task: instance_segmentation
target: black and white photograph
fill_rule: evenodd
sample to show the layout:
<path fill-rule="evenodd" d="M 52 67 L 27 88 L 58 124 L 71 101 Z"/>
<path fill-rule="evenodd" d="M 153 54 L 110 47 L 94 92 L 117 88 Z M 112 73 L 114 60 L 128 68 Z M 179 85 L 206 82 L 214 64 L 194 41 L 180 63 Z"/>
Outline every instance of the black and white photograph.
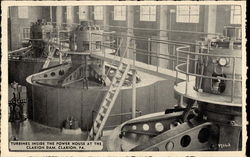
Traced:
<path fill-rule="evenodd" d="M 246 141 L 246 58 L 245 19 L 246 1 L 184 2 L 176 1 L 171 3 L 163 2 L 81 2 L 77 1 L 20 2 L 16 2 L 3 2 L 2 36 L 1 85 L 1 151 L 4 156 L 37 156 L 41 155 L 72 156 L 76 155 L 85 156 L 92 154 L 96 156 L 104 156 L 99 152 L 110 152 L 112 156 L 119 156 L 115 152 L 122 154 L 132 152 L 145 153 L 144 156 L 159 156 L 148 153 L 160 152 L 162 156 L 183 152 L 187 152 L 184 157 L 188 155 L 200 156 L 219 156 L 213 153 L 225 152 L 226 156 L 245 157 Z M 195 155 L 195 153 L 204 153 L 201 155 Z"/>

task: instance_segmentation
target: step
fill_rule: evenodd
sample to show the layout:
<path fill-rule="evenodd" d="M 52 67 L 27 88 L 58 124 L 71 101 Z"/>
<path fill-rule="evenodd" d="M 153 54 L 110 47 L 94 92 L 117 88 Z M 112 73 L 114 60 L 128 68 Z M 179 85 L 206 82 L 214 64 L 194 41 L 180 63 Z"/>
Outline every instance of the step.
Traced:
<path fill-rule="evenodd" d="M 113 101 L 111 99 L 107 97 L 106 100 L 108 100 L 109 102 Z"/>
<path fill-rule="evenodd" d="M 98 114 L 103 117 L 105 117 L 105 113 L 101 112 L 98 113 Z"/>
<path fill-rule="evenodd" d="M 114 90 L 110 90 L 109 93 L 114 94 L 115 94 L 115 91 Z"/>
<path fill-rule="evenodd" d="M 117 75 L 115 76 L 117 79 L 121 79 L 122 77 L 122 75 Z"/>
<path fill-rule="evenodd" d="M 114 87 L 118 87 L 118 84 L 114 83 L 111 85 Z M 119 81 L 118 79 L 117 82 Z"/>
<path fill-rule="evenodd" d="M 103 122 L 99 119 L 96 119 L 96 121 L 99 125 L 100 124 Z"/>
<path fill-rule="evenodd" d="M 108 106 L 103 105 L 102 107 L 106 109 L 108 109 Z"/>

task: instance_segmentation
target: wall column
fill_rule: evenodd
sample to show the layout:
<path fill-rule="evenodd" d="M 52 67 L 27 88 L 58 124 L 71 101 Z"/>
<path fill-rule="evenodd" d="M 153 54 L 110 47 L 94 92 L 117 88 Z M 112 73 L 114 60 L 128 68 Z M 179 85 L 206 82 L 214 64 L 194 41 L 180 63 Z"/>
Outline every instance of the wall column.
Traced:
<path fill-rule="evenodd" d="M 127 6 L 127 27 L 130 28 L 134 28 L 134 6 Z M 127 43 L 130 48 L 135 48 L 135 42 L 133 39 L 131 42 L 130 38 L 131 40 L 131 37 L 127 37 Z M 127 54 L 126 56 L 127 58 L 131 58 L 131 59 L 133 58 L 133 54 L 134 50 L 130 49 L 127 50 Z M 133 29 L 128 29 L 127 31 L 127 35 L 129 36 L 133 36 L 134 34 L 134 33 Z"/>
<path fill-rule="evenodd" d="M 217 13 L 216 15 L 217 6 L 215 5 L 208 5 L 210 6 L 205 6 L 204 25 L 204 32 L 209 33 L 216 33 L 216 17 Z M 208 37 L 211 37 L 211 35 L 208 35 Z"/>
<path fill-rule="evenodd" d="M 56 9 L 56 22 L 57 26 L 61 26 L 61 25 L 63 22 L 63 16 L 64 18 L 63 13 L 64 15 L 63 11 L 63 7 L 61 6 L 57 6 Z"/>
<path fill-rule="evenodd" d="M 166 5 L 164 6 L 158 6 L 156 7 L 160 7 L 156 9 L 160 11 L 158 11 L 158 16 L 157 20 L 159 24 L 159 28 L 158 29 L 162 30 L 166 30 L 167 28 L 167 7 Z M 156 45 L 160 45 L 159 46 L 158 50 L 157 48 L 158 54 L 164 54 L 169 55 L 168 46 L 167 44 L 160 43 Z M 165 68 L 169 67 L 169 63 L 170 63 L 168 60 L 164 59 L 158 59 L 158 65 L 161 67 Z M 160 31 L 159 34 L 159 38 L 157 39 L 161 40 L 165 40 L 169 39 L 167 37 L 167 32 L 165 31 Z"/>

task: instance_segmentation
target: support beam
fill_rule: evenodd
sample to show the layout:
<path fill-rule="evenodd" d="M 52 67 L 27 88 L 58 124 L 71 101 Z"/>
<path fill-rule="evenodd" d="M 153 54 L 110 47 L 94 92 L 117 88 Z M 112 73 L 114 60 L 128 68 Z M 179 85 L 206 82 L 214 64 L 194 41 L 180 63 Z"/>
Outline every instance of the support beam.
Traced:
<path fill-rule="evenodd" d="M 134 69 L 131 71 L 133 72 L 132 81 L 132 118 L 136 118 L 136 70 Z"/>

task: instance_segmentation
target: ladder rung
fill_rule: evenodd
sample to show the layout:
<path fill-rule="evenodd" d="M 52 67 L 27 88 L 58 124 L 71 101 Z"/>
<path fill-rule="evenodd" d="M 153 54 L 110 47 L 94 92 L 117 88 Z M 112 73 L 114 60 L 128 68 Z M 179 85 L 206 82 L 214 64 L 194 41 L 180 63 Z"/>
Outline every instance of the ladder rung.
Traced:
<path fill-rule="evenodd" d="M 96 122 L 99 124 L 103 123 L 102 122 L 101 120 L 97 119 L 96 118 Z"/>
<path fill-rule="evenodd" d="M 109 113 L 112 108 L 112 106 L 115 104 L 111 103 L 116 99 L 117 95 L 116 95 L 119 91 L 118 89 L 123 81 L 125 81 L 125 73 L 127 76 L 129 65 L 121 63 L 119 66 L 110 86 L 110 88 L 106 96 L 103 101 L 97 116 L 94 122 L 94 124 L 92 128 L 93 130 L 91 135 L 96 139 L 99 138 L 100 134 L 98 133 L 102 132 L 104 126 L 107 120 L 108 115 L 109 116 L 108 111 Z M 111 95 L 112 94 L 114 95 Z"/>
<path fill-rule="evenodd" d="M 105 116 L 105 113 L 101 112 L 98 113 L 98 114 L 103 117 Z"/>
<path fill-rule="evenodd" d="M 96 126 L 94 126 L 93 136 L 95 136 L 99 128 Z"/>
<path fill-rule="evenodd" d="M 108 107 L 104 105 L 102 107 L 106 109 L 108 109 Z"/>
<path fill-rule="evenodd" d="M 113 82 L 112 86 L 117 87 L 118 87 L 118 84 L 114 83 Z M 119 81 L 118 79 L 117 81 Z"/>
<path fill-rule="evenodd" d="M 116 92 L 114 90 L 110 90 L 109 93 L 114 94 Z"/>
<path fill-rule="evenodd" d="M 118 78 L 116 79 L 119 79 L 123 76 L 118 75 L 114 77 Z"/>
<path fill-rule="evenodd" d="M 108 100 L 109 102 L 113 101 L 111 99 L 107 97 L 106 100 Z"/>
<path fill-rule="evenodd" d="M 119 69 L 120 74 L 121 73 L 124 73 L 126 69 Z"/>

